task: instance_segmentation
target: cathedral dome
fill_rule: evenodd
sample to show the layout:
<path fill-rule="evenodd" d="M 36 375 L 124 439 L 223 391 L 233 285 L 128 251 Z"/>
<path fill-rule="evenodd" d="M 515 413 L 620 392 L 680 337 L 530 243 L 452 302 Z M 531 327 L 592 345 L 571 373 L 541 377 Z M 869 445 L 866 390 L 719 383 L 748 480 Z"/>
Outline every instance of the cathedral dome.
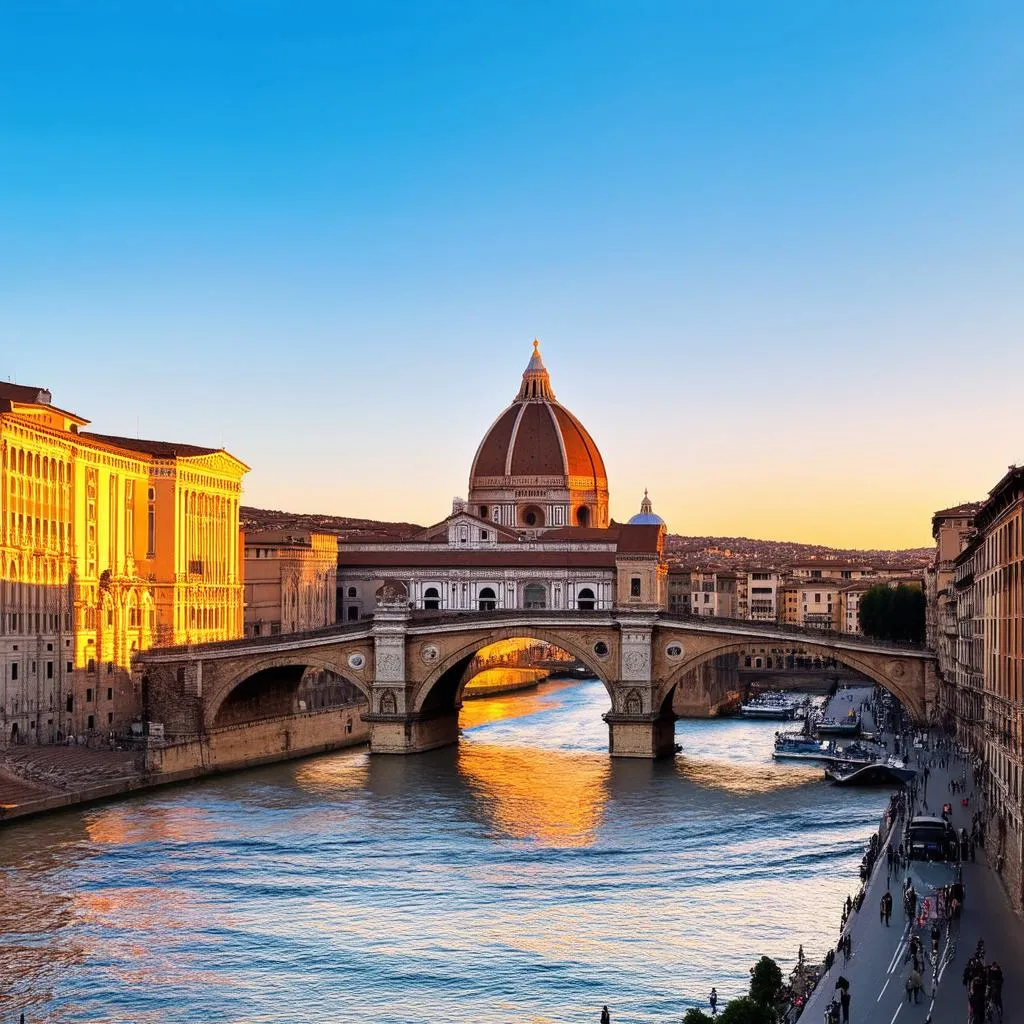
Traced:
<path fill-rule="evenodd" d="M 645 489 L 640 511 L 628 520 L 628 525 L 656 525 L 665 526 L 665 522 L 660 516 L 653 512 L 652 504 L 649 498 L 648 491 Z"/>
<path fill-rule="evenodd" d="M 557 401 L 535 339 L 533 352 L 523 376 L 520 391 L 512 405 L 499 416 L 480 443 L 471 470 L 469 489 L 469 511 L 507 525 L 529 528 L 547 528 L 571 525 L 588 526 L 607 526 L 607 480 L 603 459 L 593 439 L 577 418 Z"/>

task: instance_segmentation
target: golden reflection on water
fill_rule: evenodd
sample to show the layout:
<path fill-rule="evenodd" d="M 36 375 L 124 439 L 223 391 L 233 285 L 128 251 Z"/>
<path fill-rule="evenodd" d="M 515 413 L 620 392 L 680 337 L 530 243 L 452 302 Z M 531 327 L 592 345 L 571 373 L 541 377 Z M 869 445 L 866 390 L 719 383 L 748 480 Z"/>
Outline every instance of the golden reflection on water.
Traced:
<path fill-rule="evenodd" d="M 88 816 L 84 822 L 87 835 L 92 842 L 104 845 L 124 845 L 145 842 L 185 842 L 208 841 L 215 835 L 212 816 L 199 808 L 184 806 L 162 808 L 158 806 L 147 808 L 146 813 L 140 814 L 134 803 L 106 806 Z"/>
<path fill-rule="evenodd" d="M 562 701 L 556 697 L 560 691 L 578 684 L 572 680 L 550 681 L 545 684 L 543 692 L 531 691 L 522 691 L 480 700 L 466 701 L 460 710 L 459 724 L 462 729 L 469 729 L 496 721 L 525 717 L 559 707 Z"/>
<path fill-rule="evenodd" d="M 295 774 L 295 782 L 308 792 L 322 794 L 342 790 L 364 790 L 367 786 L 370 770 L 369 756 L 365 751 L 358 755 L 320 757 L 306 760 L 300 763 Z"/>
<path fill-rule="evenodd" d="M 460 744 L 456 767 L 471 790 L 480 797 L 495 828 L 512 838 L 531 840 L 548 847 L 568 848 L 592 845 L 601 822 L 608 797 L 609 763 L 607 755 L 501 746 L 473 742 Z"/>
<path fill-rule="evenodd" d="M 762 794 L 801 787 L 810 782 L 820 780 L 822 769 L 802 766 L 789 766 L 781 767 L 773 763 L 762 765 L 752 765 L 716 760 L 703 760 L 687 757 L 683 754 L 676 758 L 676 770 L 678 774 L 693 784 L 741 795 Z"/>

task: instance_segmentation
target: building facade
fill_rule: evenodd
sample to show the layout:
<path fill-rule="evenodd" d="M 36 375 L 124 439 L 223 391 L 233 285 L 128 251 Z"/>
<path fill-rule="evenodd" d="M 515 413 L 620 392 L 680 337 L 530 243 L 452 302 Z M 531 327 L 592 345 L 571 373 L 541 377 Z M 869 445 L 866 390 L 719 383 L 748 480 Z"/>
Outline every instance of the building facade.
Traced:
<path fill-rule="evenodd" d="M 937 546 L 930 588 L 938 596 L 930 628 L 937 641 L 944 717 L 955 724 L 959 737 L 983 762 L 984 786 L 997 842 L 990 849 L 1016 902 L 1020 905 L 1024 870 L 1024 659 L 1024 468 L 1012 466 L 981 505 L 942 510 L 932 521 Z"/>
<path fill-rule="evenodd" d="M 338 545 L 337 536 L 309 531 L 268 531 L 246 534 L 244 540 L 245 563 L 244 580 L 245 603 L 244 618 L 246 636 L 272 635 L 317 629 L 332 624 L 336 619 Z"/>
<path fill-rule="evenodd" d="M 182 642 L 192 638 L 224 639 L 241 635 L 241 586 L 237 559 L 238 507 L 244 465 L 223 451 L 118 438 L 86 432 L 88 420 L 53 405 L 49 391 L 0 383 L 0 677 L 2 708 L 0 743 L 59 742 L 69 736 L 123 729 L 139 711 L 139 697 L 130 675 L 131 655 L 158 642 Z M 217 608 L 209 626 L 188 628 L 189 621 L 208 621 L 204 610 Z"/>

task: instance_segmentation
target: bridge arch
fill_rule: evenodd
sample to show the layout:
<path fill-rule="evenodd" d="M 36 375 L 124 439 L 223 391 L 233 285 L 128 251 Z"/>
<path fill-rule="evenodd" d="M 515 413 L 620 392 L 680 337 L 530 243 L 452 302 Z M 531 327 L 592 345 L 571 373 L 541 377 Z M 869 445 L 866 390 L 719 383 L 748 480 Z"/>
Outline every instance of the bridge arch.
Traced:
<path fill-rule="evenodd" d="M 296 651 L 289 653 L 277 653 L 248 661 L 228 673 L 207 692 L 204 704 L 204 725 L 208 731 L 216 727 L 217 718 L 225 704 L 244 687 L 247 682 L 264 673 L 279 669 L 286 673 L 282 681 L 293 690 L 297 690 L 306 671 L 310 669 L 329 672 L 356 688 L 368 703 L 370 689 L 367 683 L 339 664 L 339 660 L 331 657 L 321 657 L 305 651 Z"/>
<path fill-rule="evenodd" d="M 925 698 L 920 672 L 910 667 L 911 658 L 903 658 L 895 651 L 882 656 L 887 663 L 900 666 L 896 672 L 884 671 L 877 663 L 880 656 L 868 651 L 861 652 L 799 637 L 793 637 L 781 642 L 826 656 L 862 674 L 894 695 L 917 721 L 926 720 Z M 739 653 L 760 640 L 755 637 L 746 637 L 740 640 L 723 641 L 693 654 L 674 666 L 660 682 L 654 705 L 666 713 L 670 710 L 674 691 L 685 675 L 718 656 Z M 678 640 L 685 651 L 687 646 L 686 632 L 663 631 L 661 639 Z"/>
<path fill-rule="evenodd" d="M 566 651 L 585 665 L 594 676 L 602 681 L 614 708 L 614 695 L 610 668 L 614 657 L 610 656 L 604 664 L 588 647 L 589 637 L 577 636 L 549 628 L 521 625 L 508 627 L 490 627 L 464 638 L 457 648 L 439 661 L 417 688 L 412 703 L 412 712 L 417 713 L 456 709 L 465 685 L 463 675 L 470 662 L 480 650 L 502 640 L 517 639 L 535 639 Z"/>

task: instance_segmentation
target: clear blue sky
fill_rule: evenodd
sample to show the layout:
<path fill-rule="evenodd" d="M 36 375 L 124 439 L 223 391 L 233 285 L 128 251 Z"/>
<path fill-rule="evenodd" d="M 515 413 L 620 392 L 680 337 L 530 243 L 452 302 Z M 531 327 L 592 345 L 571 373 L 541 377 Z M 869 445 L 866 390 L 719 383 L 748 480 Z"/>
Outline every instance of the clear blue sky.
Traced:
<path fill-rule="evenodd" d="M 608 462 L 614 516 L 634 512 L 645 485 L 673 530 L 888 546 L 928 542 L 931 510 L 982 495 L 1014 460 L 1024 460 L 1024 4 L 1005 2 L 742 2 L 417 3 L 183 2 L 160 4 L 10 1 L 0 5 L 0 376 L 42 385 L 104 430 L 226 446 L 252 466 L 246 499 L 270 507 L 435 522 L 465 490 L 471 457 L 486 427 L 513 396 L 537 334 L 559 398 L 590 427 Z"/>

